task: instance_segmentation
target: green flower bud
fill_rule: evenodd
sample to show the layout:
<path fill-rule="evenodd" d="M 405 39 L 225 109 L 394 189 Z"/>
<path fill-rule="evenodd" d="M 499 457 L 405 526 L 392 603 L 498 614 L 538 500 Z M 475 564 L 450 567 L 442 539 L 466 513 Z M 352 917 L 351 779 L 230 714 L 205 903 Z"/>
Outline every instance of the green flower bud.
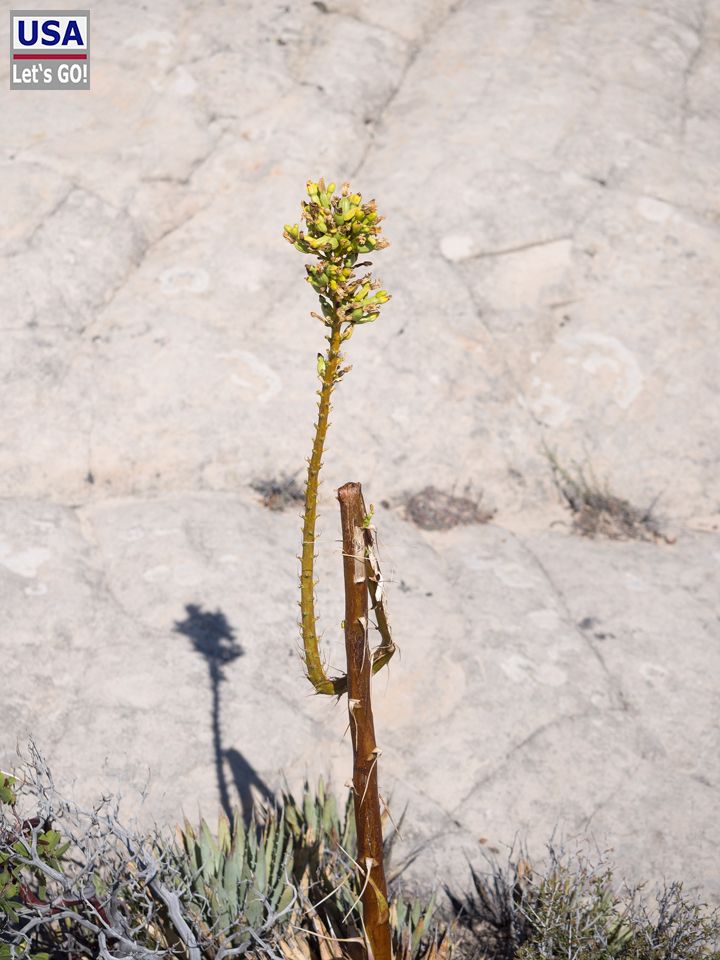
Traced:
<path fill-rule="evenodd" d="M 388 244 L 381 235 L 380 220 L 373 200 L 363 205 L 360 193 L 351 193 L 349 185 L 342 184 L 340 196 L 335 195 L 336 183 L 326 185 L 321 177 L 317 182 L 307 180 L 307 199 L 301 203 L 303 230 L 296 224 L 285 224 L 283 236 L 302 254 L 316 256 L 315 262 L 306 266 L 306 278 L 319 296 L 323 316 L 316 315 L 329 326 L 339 323 L 349 331 L 355 324 L 373 322 L 379 315 L 380 307 L 391 298 L 385 290 L 372 294 L 380 285 L 369 276 L 357 277 L 355 273 L 356 265 L 363 255 L 381 250 Z"/>

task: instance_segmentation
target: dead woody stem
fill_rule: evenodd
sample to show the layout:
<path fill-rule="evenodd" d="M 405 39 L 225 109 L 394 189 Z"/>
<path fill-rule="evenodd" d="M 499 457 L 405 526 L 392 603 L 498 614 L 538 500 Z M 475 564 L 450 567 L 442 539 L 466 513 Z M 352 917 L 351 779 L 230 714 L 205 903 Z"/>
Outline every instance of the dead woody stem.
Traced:
<path fill-rule="evenodd" d="M 345 593 L 345 639 L 347 662 L 347 685 L 349 720 L 353 750 L 353 788 L 358 850 L 357 859 L 363 872 L 362 887 L 363 922 L 374 960 L 391 960 L 392 952 L 387 889 L 383 861 L 383 843 L 377 771 L 379 753 L 375 737 L 371 700 L 372 659 L 368 642 L 368 576 L 365 520 L 366 514 L 360 484 L 350 482 L 338 489 L 342 525 Z"/>

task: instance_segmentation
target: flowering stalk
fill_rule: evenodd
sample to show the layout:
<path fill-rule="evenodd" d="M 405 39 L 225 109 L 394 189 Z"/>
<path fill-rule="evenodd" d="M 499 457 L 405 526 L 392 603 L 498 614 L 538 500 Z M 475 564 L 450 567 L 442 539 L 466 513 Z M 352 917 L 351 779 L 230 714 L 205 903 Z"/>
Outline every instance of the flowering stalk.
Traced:
<path fill-rule="evenodd" d="M 375 321 L 390 296 L 369 273 L 358 275 L 357 270 L 371 265 L 369 261 L 359 261 L 360 256 L 388 247 L 388 241 L 383 239 L 375 201 L 364 203 L 360 194 L 350 192 L 349 184 L 343 184 L 339 195 L 335 193 L 335 183 L 326 184 L 321 180 L 307 183 L 308 199 L 301 204 L 301 217 L 306 226 L 285 225 L 284 236 L 301 253 L 316 256 L 317 262 L 306 265 L 307 279 L 319 296 L 321 313 L 311 313 L 326 326 L 327 352 L 317 356 L 317 369 L 320 380 L 318 415 L 306 480 L 301 559 L 301 625 L 306 673 L 317 694 L 340 695 L 347 691 L 347 676 L 329 677 L 320 655 L 315 613 L 314 572 L 318 485 L 334 387 L 351 368 L 343 365 L 342 345 L 351 337 L 355 326 Z M 373 565 L 374 555 L 368 555 L 368 578 L 383 642 L 372 654 L 373 673 L 387 663 L 394 651 L 382 603 L 379 572 Z"/>
<path fill-rule="evenodd" d="M 320 382 L 318 415 L 306 482 L 301 561 L 301 623 L 306 674 L 317 693 L 333 695 L 348 694 L 348 708 L 353 751 L 353 790 L 361 887 L 362 919 L 370 960 L 393 960 L 386 883 L 383 864 L 383 840 L 377 776 L 378 749 L 375 738 L 371 699 L 371 676 L 389 661 L 395 650 L 388 625 L 373 530 L 363 502 L 359 483 L 347 483 L 337 491 L 341 509 L 345 590 L 345 633 L 347 675 L 329 677 L 320 655 L 315 616 L 314 571 L 318 485 L 334 387 L 351 368 L 343 366 L 342 345 L 350 338 L 356 325 L 374 321 L 389 297 L 369 273 L 359 276 L 356 271 L 371 264 L 367 261 L 358 262 L 360 256 L 389 245 L 380 235 L 380 222 L 374 201 L 363 205 L 361 196 L 343 184 L 340 195 L 335 195 L 335 184 L 307 182 L 309 200 L 301 204 L 305 230 L 296 225 L 286 225 L 284 235 L 301 253 L 317 255 L 317 263 L 306 265 L 307 279 L 319 295 L 322 314 L 313 313 L 326 327 L 327 352 L 316 359 Z M 382 641 L 372 653 L 368 646 L 368 591 Z"/>

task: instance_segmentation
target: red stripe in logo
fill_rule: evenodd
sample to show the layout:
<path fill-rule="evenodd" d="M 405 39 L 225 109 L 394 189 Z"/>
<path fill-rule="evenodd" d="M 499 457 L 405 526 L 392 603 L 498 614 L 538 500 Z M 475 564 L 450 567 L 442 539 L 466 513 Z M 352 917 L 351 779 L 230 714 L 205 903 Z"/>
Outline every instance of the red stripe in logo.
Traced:
<path fill-rule="evenodd" d="M 58 54 L 49 54 L 41 53 L 37 54 L 27 53 L 13 53 L 13 60 L 87 60 L 87 54 L 70 53 Z"/>

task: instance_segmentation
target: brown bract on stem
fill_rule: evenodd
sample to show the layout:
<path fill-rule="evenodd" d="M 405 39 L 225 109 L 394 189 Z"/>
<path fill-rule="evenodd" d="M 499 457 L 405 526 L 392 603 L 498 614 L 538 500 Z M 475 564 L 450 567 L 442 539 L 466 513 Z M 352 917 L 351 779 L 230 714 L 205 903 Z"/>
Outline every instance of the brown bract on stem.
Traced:
<path fill-rule="evenodd" d="M 349 723 L 353 749 L 353 790 L 358 849 L 357 860 L 361 870 L 363 919 L 366 934 L 374 960 L 391 960 L 392 952 L 386 881 L 383 862 L 383 843 L 377 771 L 379 752 L 375 737 L 371 698 L 372 661 L 368 641 L 368 591 L 365 518 L 366 512 L 359 483 L 349 482 L 337 490 L 341 513 L 345 596 L 345 635 Z"/>

